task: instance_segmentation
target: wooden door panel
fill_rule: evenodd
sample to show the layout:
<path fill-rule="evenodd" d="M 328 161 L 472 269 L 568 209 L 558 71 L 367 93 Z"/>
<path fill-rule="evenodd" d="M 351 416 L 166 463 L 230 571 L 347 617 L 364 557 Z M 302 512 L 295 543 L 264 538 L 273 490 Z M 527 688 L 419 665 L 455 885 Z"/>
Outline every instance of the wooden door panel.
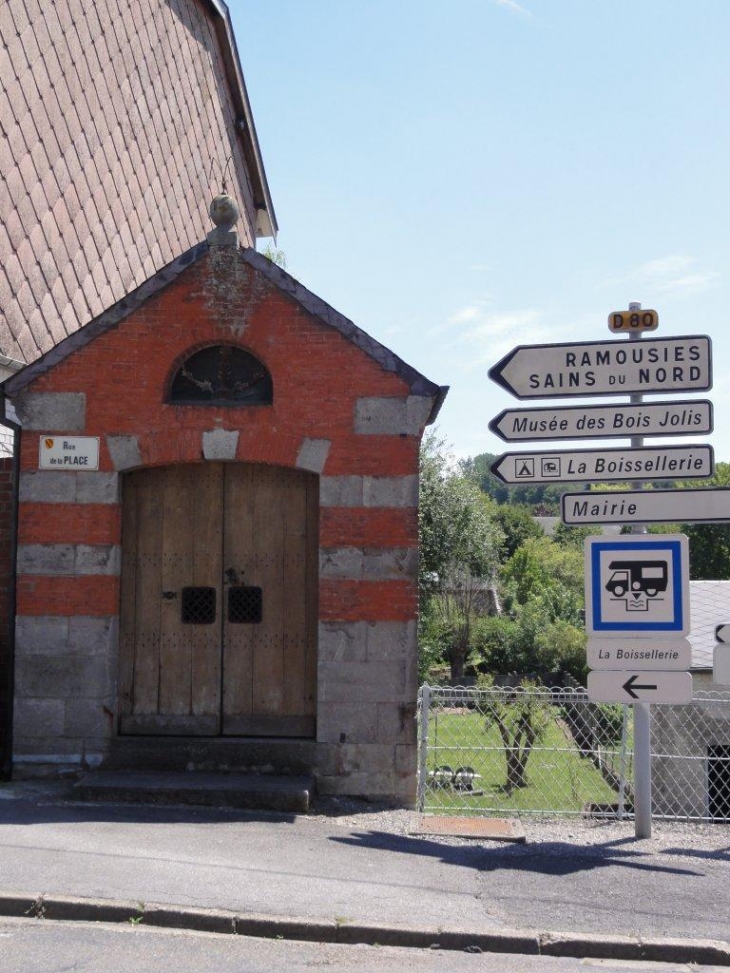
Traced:
<path fill-rule="evenodd" d="M 120 725 L 122 733 L 198 735 L 217 735 L 220 725 L 220 614 L 211 625 L 185 624 L 182 619 L 182 591 L 186 586 L 216 586 L 219 613 L 221 581 L 220 563 L 221 471 L 220 463 L 206 467 L 182 466 L 140 471 L 127 476 L 124 486 L 122 603 L 122 678 L 123 704 Z"/>
<path fill-rule="evenodd" d="M 224 523 L 224 566 L 235 570 L 239 583 L 262 588 L 263 609 L 260 624 L 237 624 L 224 620 L 224 683 L 223 734 L 279 736 L 314 736 L 316 671 L 310 660 L 316 653 L 316 587 L 306 586 L 317 560 L 317 539 L 311 548 L 312 526 L 306 517 L 313 498 L 318 506 L 318 494 L 308 489 L 317 478 L 302 472 L 262 466 L 226 468 L 226 511 Z M 244 659 L 245 678 L 240 677 Z"/>

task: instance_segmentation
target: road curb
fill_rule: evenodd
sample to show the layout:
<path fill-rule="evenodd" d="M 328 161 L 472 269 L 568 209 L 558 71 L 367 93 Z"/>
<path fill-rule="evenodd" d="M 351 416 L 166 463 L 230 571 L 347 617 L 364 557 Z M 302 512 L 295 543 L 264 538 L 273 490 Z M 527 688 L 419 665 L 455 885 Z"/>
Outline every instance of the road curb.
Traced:
<path fill-rule="evenodd" d="M 638 938 L 597 934 L 542 932 L 515 930 L 483 931 L 435 928 L 426 926 L 397 926 L 372 923 L 237 913 L 225 910 L 182 907 L 122 900 L 103 900 L 54 895 L 0 892 L 0 917 L 138 924 L 145 926 L 275 939 L 323 942 L 344 945 L 360 944 L 477 952 L 486 952 L 580 958 L 636 960 L 730 966 L 730 944 L 715 940 L 667 938 Z"/>

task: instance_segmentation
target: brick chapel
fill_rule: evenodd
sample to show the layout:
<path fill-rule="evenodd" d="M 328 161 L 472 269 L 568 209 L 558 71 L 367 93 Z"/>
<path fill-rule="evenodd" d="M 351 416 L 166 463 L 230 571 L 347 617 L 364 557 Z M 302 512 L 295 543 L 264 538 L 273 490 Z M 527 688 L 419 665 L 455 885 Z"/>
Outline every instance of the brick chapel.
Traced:
<path fill-rule="evenodd" d="M 423 427 L 434 419 L 446 393 L 254 249 L 256 237 L 275 234 L 276 223 L 227 9 L 219 0 L 60 0 L 52 6 L 21 0 L 0 10 L 0 28 L 14 69 L 3 93 L 10 112 L 1 145 L 1 356 L 5 439 L 12 447 L 0 470 L 0 751 L 3 777 L 111 772 L 117 769 L 311 775 L 321 793 L 357 795 L 413 803 L 416 775 L 418 456 Z M 211 200 L 210 173 L 228 166 L 231 193 Z"/>

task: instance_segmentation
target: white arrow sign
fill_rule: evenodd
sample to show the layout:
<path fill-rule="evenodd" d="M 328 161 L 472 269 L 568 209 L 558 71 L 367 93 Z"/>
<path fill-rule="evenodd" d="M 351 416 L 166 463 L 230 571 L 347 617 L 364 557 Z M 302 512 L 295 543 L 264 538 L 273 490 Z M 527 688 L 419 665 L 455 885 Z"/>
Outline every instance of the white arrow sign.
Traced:
<path fill-rule="evenodd" d="M 610 341 L 518 346 L 489 370 L 489 377 L 518 398 L 523 399 L 551 397 L 596 396 L 635 393 L 657 393 L 679 391 L 706 391 L 712 387 L 711 342 L 708 336 L 685 336 L 672 338 L 650 338 L 634 342 Z"/>
<path fill-rule="evenodd" d="M 703 489 L 653 490 L 641 492 L 613 491 L 594 493 L 570 493 L 562 495 L 562 519 L 565 524 L 578 525 L 641 523 L 712 523 L 730 521 L 730 488 L 709 488 Z"/>
<path fill-rule="evenodd" d="M 715 632 L 715 637 L 717 642 L 725 644 L 730 642 L 730 624 L 722 624 L 717 626 Z"/>
<path fill-rule="evenodd" d="M 597 671 L 588 673 L 587 686 L 589 699 L 595 702 L 607 702 L 634 703 L 638 702 L 680 704 L 692 702 L 692 676 L 687 672 L 671 672 L 657 671 L 653 672 L 631 671 Z"/>
<path fill-rule="evenodd" d="M 684 671 L 691 666 L 691 645 L 687 639 L 620 639 L 610 638 L 604 639 L 590 638 L 587 643 L 587 661 L 590 669 L 603 670 L 673 670 Z"/>
<path fill-rule="evenodd" d="M 504 410 L 489 423 L 489 430 L 506 442 L 599 438 L 615 438 L 639 435 L 648 436 L 661 436 L 707 434 L 713 431 L 713 405 L 708 399 L 695 401 L 661 402 L 646 404 L 595 405 L 548 408 Z"/>
<path fill-rule="evenodd" d="M 511 484 L 545 482 L 592 482 L 664 479 L 707 478 L 714 474 L 714 454 L 711 446 L 703 444 L 695 446 L 671 446 L 590 450 L 567 450 L 542 453 L 505 453 L 490 466 L 492 473 L 504 482 Z"/>

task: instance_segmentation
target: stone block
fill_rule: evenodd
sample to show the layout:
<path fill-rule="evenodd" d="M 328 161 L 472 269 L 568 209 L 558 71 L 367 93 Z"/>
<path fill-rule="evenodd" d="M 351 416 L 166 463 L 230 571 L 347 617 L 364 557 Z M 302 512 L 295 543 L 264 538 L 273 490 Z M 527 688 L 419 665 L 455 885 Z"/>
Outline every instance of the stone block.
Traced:
<path fill-rule="evenodd" d="M 78 575 L 104 575 L 119 576 L 121 569 L 121 548 L 117 545 L 77 545 L 75 549 L 75 556 L 73 574 Z"/>
<path fill-rule="evenodd" d="M 398 704 L 376 704 L 377 712 L 377 725 L 375 742 L 403 745 L 415 745 L 417 736 L 416 713 L 416 701 Z"/>
<path fill-rule="evenodd" d="M 119 625 L 117 616 L 104 617 L 84 616 L 74 616 L 69 619 L 68 643 L 70 651 L 80 655 L 94 655 L 105 656 L 112 660 L 117 659 Z"/>
<path fill-rule="evenodd" d="M 108 660 L 100 656 L 65 656 L 35 654 L 16 657 L 15 676 L 16 698 L 44 698 L 67 699 L 71 697 L 83 698 L 114 695 L 115 683 Z"/>
<path fill-rule="evenodd" d="M 202 437 L 202 448 L 204 458 L 209 461 L 222 460 L 235 460 L 239 435 L 239 430 L 233 430 L 215 429 L 211 431 L 203 432 Z"/>
<path fill-rule="evenodd" d="M 402 622 L 386 621 L 387 622 L 367 623 L 367 661 L 409 660 L 417 658 L 417 625 L 415 621 Z"/>
<path fill-rule="evenodd" d="M 348 703 L 331 703 L 319 709 L 317 723 L 317 737 L 320 742 L 340 745 L 346 743 L 378 743 L 378 704 L 352 701 Z"/>
<path fill-rule="evenodd" d="M 53 471 L 25 471 L 20 474 L 19 495 L 21 502 L 48 503 L 71 503 L 110 504 L 119 502 L 119 483 L 118 474 L 99 471 L 79 472 Z"/>
<path fill-rule="evenodd" d="M 15 641 L 16 657 L 39 654 L 46 655 L 64 655 L 68 653 L 69 617 L 51 616 L 20 616 L 16 617 L 15 632 Z"/>
<path fill-rule="evenodd" d="M 418 507 L 419 485 L 417 474 L 398 477 L 364 477 L 363 488 L 363 505 L 375 507 Z"/>
<path fill-rule="evenodd" d="M 319 663 L 339 663 L 364 662 L 367 656 L 367 635 L 364 622 L 322 622 L 319 624 L 318 649 Z"/>
<path fill-rule="evenodd" d="M 302 442 L 298 454 L 296 464 L 297 468 L 308 470 L 315 473 L 321 474 L 324 469 L 331 445 L 331 441 L 326 439 L 311 439 L 305 438 Z"/>
<path fill-rule="evenodd" d="M 17 552 L 17 569 L 19 574 L 58 575 L 70 575 L 74 574 L 75 548 L 74 544 L 19 544 Z"/>
<path fill-rule="evenodd" d="M 118 503 L 120 498 L 120 481 L 118 473 L 104 472 L 95 472 L 91 473 L 76 473 L 76 502 L 83 504 L 104 504 Z"/>
<path fill-rule="evenodd" d="M 120 472 L 142 466 L 142 459 L 137 436 L 107 435 L 106 440 L 114 469 Z"/>
<path fill-rule="evenodd" d="M 320 477 L 320 505 L 327 507 L 416 507 L 418 503 L 418 477 L 414 475 L 396 477 L 346 476 Z"/>
<path fill-rule="evenodd" d="M 324 796 L 349 796 L 376 799 L 399 806 L 414 807 L 416 798 L 416 776 L 401 777 L 394 772 L 390 774 L 381 774 L 361 772 L 347 775 L 332 776 L 326 775 L 317 776 L 317 791 Z"/>
<path fill-rule="evenodd" d="M 405 695 L 405 675 L 403 662 L 364 662 L 338 663 L 320 662 L 318 668 L 318 698 L 321 705 L 333 702 L 349 702 L 356 699 L 362 702 L 407 702 Z"/>
<path fill-rule="evenodd" d="M 320 548 L 320 578 L 326 578 L 364 580 L 390 580 L 416 577 L 418 568 L 418 548 L 366 548 L 346 547 L 342 548 Z"/>
<path fill-rule="evenodd" d="M 406 398 L 394 397 L 366 397 L 358 399 L 355 404 L 354 421 L 354 430 L 357 434 L 372 435 L 419 435 L 427 422 L 433 405 L 433 399 L 429 397 L 411 396 Z"/>
<path fill-rule="evenodd" d="M 86 393 L 55 392 L 39 393 L 24 391 L 14 401 L 17 413 L 24 430 L 79 432 L 84 431 L 86 424 Z"/>
<path fill-rule="evenodd" d="M 19 484 L 19 498 L 21 502 L 44 503 L 76 503 L 76 478 L 78 474 L 74 472 L 48 471 L 25 471 L 20 473 Z"/>
<path fill-rule="evenodd" d="M 103 697 L 98 699 L 70 699 L 65 702 L 65 712 L 63 730 L 65 736 L 89 738 L 103 738 L 115 735 L 115 701 L 113 697 Z"/>
<path fill-rule="evenodd" d="M 391 774 L 395 768 L 395 747 L 387 744 L 342 744 L 341 749 L 341 769 L 344 774 L 360 773 L 364 772 L 378 774 Z"/>
<path fill-rule="evenodd" d="M 395 748 L 395 768 L 397 773 L 415 776 L 417 772 L 418 756 L 417 746 L 413 743 L 408 745 L 397 745 Z"/>
<path fill-rule="evenodd" d="M 21 698 L 16 700 L 13 714 L 14 734 L 26 737 L 45 737 L 52 738 L 62 735 L 64 727 L 65 705 L 64 701 L 60 699 L 46 699 L 42 698 L 28 699 Z"/>

